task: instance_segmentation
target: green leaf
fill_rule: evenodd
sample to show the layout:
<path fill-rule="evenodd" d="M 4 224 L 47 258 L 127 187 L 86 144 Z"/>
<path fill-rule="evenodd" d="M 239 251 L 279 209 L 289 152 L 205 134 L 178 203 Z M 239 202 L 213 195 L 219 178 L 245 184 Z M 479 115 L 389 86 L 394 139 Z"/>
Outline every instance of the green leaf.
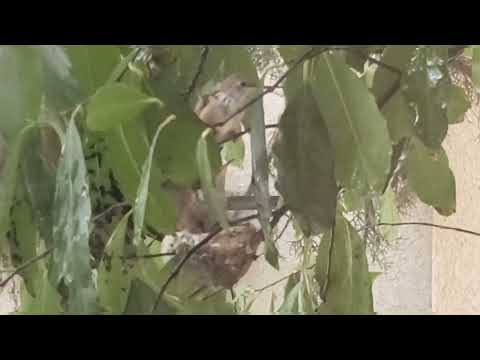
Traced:
<path fill-rule="evenodd" d="M 42 145 L 42 135 L 44 140 L 48 137 L 40 131 L 48 129 L 38 129 L 32 136 L 28 146 L 24 150 L 22 164 L 22 173 L 29 203 L 31 204 L 36 223 L 38 227 L 40 237 L 46 242 L 48 248 L 51 246 L 52 236 L 52 212 L 55 190 L 55 175 L 51 167 L 49 167 L 42 154 L 46 153 L 38 150 L 49 147 L 44 141 Z M 57 147 L 52 146 L 48 149 L 52 151 L 53 157 L 60 153 L 60 143 L 56 143 Z"/>
<path fill-rule="evenodd" d="M 198 140 L 206 127 L 198 118 L 182 96 L 176 91 L 175 84 L 165 80 L 152 80 L 148 83 L 154 94 L 165 103 L 165 107 L 159 116 L 152 113 L 153 119 L 147 122 L 149 133 L 153 134 L 158 124 L 158 118 L 166 117 L 171 114 L 175 114 L 178 120 L 173 124 L 164 130 L 160 135 L 155 153 L 155 163 L 166 177 L 175 184 L 186 187 L 190 187 L 197 186 L 199 181 L 199 175 L 196 163 L 196 152 Z M 217 144 L 211 139 L 209 139 L 209 157 L 215 174 L 221 168 L 221 161 L 220 152 Z"/>
<path fill-rule="evenodd" d="M 371 278 L 368 267 L 368 262 L 366 254 L 366 248 L 365 244 L 353 227 L 349 224 L 347 224 L 352 246 L 352 313 L 358 315 L 368 315 L 374 313 L 374 309 Z"/>
<path fill-rule="evenodd" d="M 98 288 L 99 304 L 106 309 L 109 314 L 122 314 L 125 308 L 129 288 L 130 288 L 131 277 L 129 272 L 124 267 L 126 266 L 120 257 L 124 255 L 124 251 L 126 230 L 129 218 L 131 214 L 129 211 L 118 224 L 106 245 L 104 252 L 104 256 L 99 270 L 98 279 Z"/>
<path fill-rule="evenodd" d="M 142 123 L 135 121 L 118 127 L 113 131 L 108 133 L 106 137 L 108 163 L 116 179 L 123 194 L 129 202 L 133 204 L 136 198 L 141 179 L 142 166 L 147 158 L 150 146 L 147 135 Z M 149 189 L 149 194 L 147 198 L 147 206 L 145 214 L 145 221 L 158 232 L 168 234 L 175 233 L 176 229 L 176 203 L 174 194 L 169 193 L 163 190 L 161 186 L 166 180 L 161 171 L 157 167 L 153 167 L 151 171 L 151 182 L 160 185 Z"/>
<path fill-rule="evenodd" d="M 370 274 L 368 270 L 368 263 L 365 250 L 365 245 L 355 230 L 344 217 L 339 214 L 337 218 L 333 244 L 330 243 L 330 236 L 322 240 L 317 258 L 316 277 L 322 289 L 326 289 L 326 293 L 322 294 L 324 302 L 319 307 L 319 314 L 373 314 L 373 303 Z M 330 251 L 330 246 L 334 247 Z"/>
<path fill-rule="evenodd" d="M 454 124 L 462 122 L 464 119 L 465 113 L 470 109 L 471 105 L 469 101 L 466 96 L 465 90 L 460 87 L 453 85 L 449 86 L 448 92 L 447 115 L 449 124 Z"/>
<path fill-rule="evenodd" d="M 447 107 L 448 103 L 448 92 L 450 84 L 450 79 L 447 66 L 448 58 L 448 48 L 445 46 L 420 46 L 417 50 L 408 71 L 405 93 L 408 101 L 416 104 L 418 116 L 418 120 L 416 124 L 416 134 L 421 138 L 425 145 L 434 148 L 439 148 L 446 136 L 448 129 Z"/>
<path fill-rule="evenodd" d="M 404 137 L 409 137 L 414 134 L 415 109 L 409 105 L 404 95 L 399 86 L 395 94 L 383 105 L 382 112 L 386 119 L 391 140 L 396 144 Z M 385 64 L 395 68 L 402 72 L 405 72 L 416 49 L 416 45 L 389 45 L 384 52 L 381 61 Z M 399 78 L 399 75 L 384 67 L 379 66 L 375 73 L 372 91 L 378 102 L 383 100 L 391 92 Z"/>
<path fill-rule="evenodd" d="M 285 301 L 284 302 L 279 309 L 278 312 L 281 315 L 290 315 L 297 314 L 299 313 L 298 302 L 299 295 L 303 289 L 303 285 L 302 282 L 298 282 L 290 291 L 286 297 Z"/>
<path fill-rule="evenodd" d="M 138 53 L 139 52 L 135 49 L 136 50 L 127 49 L 128 52 L 124 55 L 126 55 L 121 61 L 114 69 L 112 73 L 106 83 L 108 85 L 110 85 L 116 82 L 122 74 L 123 74 L 128 70 L 128 66 L 134 59 Z"/>
<path fill-rule="evenodd" d="M 251 131 L 251 145 L 253 184 L 253 191 L 256 203 L 265 243 L 266 248 L 265 258 L 269 264 L 278 270 L 279 269 L 278 250 L 275 245 L 272 238 L 272 230 L 270 224 L 270 220 L 272 212 L 270 206 L 269 179 L 269 163 L 267 155 L 267 149 L 263 101 L 258 101 L 252 104 L 246 114 Z M 258 92 L 263 93 L 263 86 L 259 86 Z"/>
<path fill-rule="evenodd" d="M 42 65 L 40 56 L 38 50 L 32 46 L 18 45 L 1 45 L 0 50 L 0 129 L 5 136 L 8 144 L 12 144 L 15 137 L 26 124 L 27 119 L 36 119 L 39 113 L 42 93 Z"/>
<path fill-rule="evenodd" d="M 474 84 L 476 87 L 480 87 L 480 45 L 474 45 L 472 48 L 472 77 Z"/>
<path fill-rule="evenodd" d="M 73 77 L 77 80 L 79 89 L 83 97 L 88 97 L 94 94 L 98 88 L 106 83 L 115 67 L 121 61 L 120 50 L 116 45 L 67 45 L 65 48 L 71 62 Z"/>
<path fill-rule="evenodd" d="M 33 274 L 34 291 L 36 296 L 32 297 L 23 285 L 21 300 L 21 308 L 19 312 L 22 315 L 55 315 L 63 313 L 60 303 L 61 299 L 55 288 L 50 283 L 48 279 L 48 273 L 43 262 L 38 262 L 38 269 Z"/>
<path fill-rule="evenodd" d="M 17 200 L 17 204 L 13 209 L 13 220 L 15 224 L 15 237 L 14 246 L 11 247 L 12 258 L 14 259 L 14 265 L 19 266 L 37 255 L 36 250 L 38 239 L 37 229 L 35 225 L 33 212 L 31 207 L 27 202 L 24 196 L 24 191 L 21 187 L 18 192 L 20 195 Z M 36 272 L 40 271 L 39 263 L 35 262 L 19 273 L 19 274 L 23 279 L 26 288 L 30 295 L 36 297 L 34 281 Z"/>
<path fill-rule="evenodd" d="M 333 224 L 337 199 L 337 187 L 334 175 L 334 153 L 324 121 L 318 110 L 309 85 L 305 84 L 290 101 L 280 121 L 279 134 L 273 148 L 273 152 L 276 159 L 275 163 L 279 174 L 277 187 L 297 219 L 301 222 L 303 230 L 306 234 L 319 234 L 329 229 Z"/>
<path fill-rule="evenodd" d="M 146 283 L 139 279 L 133 279 L 129 292 L 126 307 L 123 315 L 150 315 L 154 303 L 157 295 L 155 291 Z M 162 301 L 157 308 L 155 314 L 170 315 L 176 314 L 176 310 L 173 306 L 169 305 Z"/>
<path fill-rule="evenodd" d="M 226 214 L 226 202 L 224 189 L 217 189 L 213 179 L 212 168 L 209 157 L 207 138 L 211 133 L 208 129 L 207 131 L 199 138 L 196 152 L 197 156 L 197 166 L 200 176 L 203 192 L 209 209 L 209 213 L 213 215 L 216 221 L 221 225 L 223 229 L 229 229 L 229 223 Z"/>
<path fill-rule="evenodd" d="M 10 227 L 10 212 L 16 192 L 19 164 L 26 144 L 29 138 L 30 132 L 36 126 L 29 125 L 22 129 L 14 139 L 13 139 L 9 154 L 3 169 L 3 174 L 0 178 L 0 253 L 5 252 L 6 234 Z"/>
<path fill-rule="evenodd" d="M 240 138 L 235 141 L 229 141 L 223 145 L 223 158 L 226 163 L 231 163 L 231 164 L 240 168 L 243 168 L 243 163 L 245 155 L 245 147 L 243 139 Z"/>
<path fill-rule="evenodd" d="M 454 176 L 450 168 L 447 156 L 445 152 L 442 148 L 436 150 L 428 149 L 418 138 L 412 138 L 410 147 L 406 161 L 406 167 L 409 184 L 423 202 L 436 208 L 441 210 L 442 213 L 451 214 L 456 211 L 456 186 Z"/>
<path fill-rule="evenodd" d="M 92 98 L 87 110 L 88 110 L 87 124 L 90 129 L 94 131 L 107 131 L 120 124 L 136 119 L 151 104 L 162 104 L 159 100 L 155 98 L 147 96 L 136 89 L 120 83 L 105 86 L 99 89 Z"/>
<path fill-rule="evenodd" d="M 63 154 L 60 160 L 57 175 L 53 214 L 53 242 L 55 247 L 52 257 L 52 261 L 49 271 L 49 278 L 53 286 L 58 287 L 62 282 L 69 290 L 69 311 L 76 313 L 91 313 L 96 311 L 92 297 L 95 292 L 90 264 L 90 254 L 89 243 L 91 212 L 88 179 L 84 158 L 81 140 L 74 121 L 72 118 L 66 132 Z"/>
<path fill-rule="evenodd" d="M 384 194 L 380 197 L 378 202 L 379 212 L 379 222 L 390 223 L 396 223 L 400 221 L 400 216 L 399 216 L 395 193 L 391 188 L 388 188 Z M 392 241 L 397 238 L 398 234 L 398 228 L 394 227 L 380 227 L 379 231 L 387 241 Z"/>
<path fill-rule="evenodd" d="M 157 143 L 159 135 L 163 129 L 175 119 L 175 116 L 170 116 L 159 125 L 149 149 L 148 156 L 144 163 L 141 177 L 134 208 L 134 244 L 138 245 L 141 241 L 141 234 L 143 229 L 144 223 L 147 200 L 149 191 L 150 179 L 153 158 L 155 147 Z"/>
<path fill-rule="evenodd" d="M 344 186 L 348 188 L 354 186 L 354 176 L 357 171 L 360 180 L 367 183 L 372 190 L 381 191 L 385 183 L 390 166 L 391 146 L 385 119 L 379 111 L 374 99 L 368 90 L 364 82 L 355 75 L 338 55 L 327 55 L 323 54 L 317 60 L 314 67 L 312 84 L 313 94 L 318 104 L 320 112 L 326 123 L 336 156 L 335 167 L 336 178 Z"/>

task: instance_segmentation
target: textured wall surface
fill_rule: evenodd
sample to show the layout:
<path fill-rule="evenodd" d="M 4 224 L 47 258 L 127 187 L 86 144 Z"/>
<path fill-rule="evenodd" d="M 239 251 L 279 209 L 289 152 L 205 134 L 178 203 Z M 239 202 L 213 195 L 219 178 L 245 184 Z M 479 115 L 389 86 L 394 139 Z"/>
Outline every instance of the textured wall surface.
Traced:
<path fill-rule="evenodd" d="M 433 229 L 433 312 L 443 314 L 480 314 L 480 238 L 473 236 L 456 232 Z M 480 213 L 479 209 L 480 195 L 480 135 L 478 119 L 466 121 L 451 128 L 449 135 L 444 145 L 449 157 L 451 167 L 456 177 L 457 197 L 457 210 L 456 214 L 446 219 L 438 215 L 433 216 L 435 223 L 456 227 L 464 228 L 480 232 Z"/>

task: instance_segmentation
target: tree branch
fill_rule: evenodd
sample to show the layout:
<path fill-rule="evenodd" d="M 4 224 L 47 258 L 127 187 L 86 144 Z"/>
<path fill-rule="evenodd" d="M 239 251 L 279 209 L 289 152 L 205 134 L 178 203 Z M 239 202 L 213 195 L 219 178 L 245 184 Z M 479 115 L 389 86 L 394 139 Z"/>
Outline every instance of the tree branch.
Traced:
<path fill-rule="evenodd" d="M 233 141 L 246 134 L 249 133 L 251 129 L 245 129 L 244 131 L 234 134 L 233 136 L 220 142 L 219 145 L 221 145 L 230 141 Z M 280 127 L 279 126 L 279 124 L 271 124 L 265 126 L 265 129 L 276 128 Z"/>
<path fill-rule="evenodd" d="M 377 226 L 393 226 L 391 227 L 398 226 L 423 226 L 437 228 L 445 230 L 449 230 L 468 234 L 476 236 L 480 236 L 480 233 L 462 228 L 452 227 L 430 223 L 422 222 L 415 222 L 393 223 L 385 223 L 381 222 L 383 223 L 378 223 Z"/>
<path fill-rule="evenodd" d="M 183 258 L 178 264 L 169 276 L 165 282 L 162 286 L 158 294 L 151 312 L 153 314 L 156 310 L 163 296 L 169 285 L 178 275 L 183 267 L 186 263 L 197 251 L 208 243 L 208 242 L 222 231 L 222 228 L 217 224 L 215 230 L 208 235 L 201 241 L 190 249 Z M 234 226 L 250 220 L 256 219 L 259 215 L 252 215 L 233 221 L 231 225 Z"/>
<path fill-rule="evenodd" d="M 42 259 L 51 253 L 51 252 L 55 249 L 51 248 L 41 254 L 27 261 L 23 264 L 19 266 L 16 270 L 0 283 L 0 288 L 4 287 L 7 283 L 22 271 L 29 267 L 29 266 Z"/>
<path fill-rule="evenodd" d="M 200 61 L 197 70 L 191 83 L 187 90 L 184 94 L 186 96 L 190 96 L 195 88 L 197 84 L 199 78 L 203 70 L 204 65 L 206 62 L 208 55 L 209 51 L 209 47 L 208 46 L 204 46 L 201 53 L 200 57 Z"/>

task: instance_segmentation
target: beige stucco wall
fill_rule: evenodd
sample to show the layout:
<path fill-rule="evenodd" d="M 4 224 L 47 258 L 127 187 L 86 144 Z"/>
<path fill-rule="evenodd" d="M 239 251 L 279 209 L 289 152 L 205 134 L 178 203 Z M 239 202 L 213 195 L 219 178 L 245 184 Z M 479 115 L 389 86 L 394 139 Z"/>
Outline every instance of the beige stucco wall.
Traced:
<path fill-rule="evenodd" d="M 449 231 L 433 229 L 433 312 L 444 314 L 480 314 L 480 237 Z M 455 175 L 457 190 L 457 213 L 449 218 L 444 218 L 438 215 L 434 215 L 434 221 L 439 224 L 469 229 L 480 233 L 480 135 L 478 119 L 468 119 L 462 124 L 452 127 L 445 142 L 445 147 L 450 160 L 450 165 Z"/>

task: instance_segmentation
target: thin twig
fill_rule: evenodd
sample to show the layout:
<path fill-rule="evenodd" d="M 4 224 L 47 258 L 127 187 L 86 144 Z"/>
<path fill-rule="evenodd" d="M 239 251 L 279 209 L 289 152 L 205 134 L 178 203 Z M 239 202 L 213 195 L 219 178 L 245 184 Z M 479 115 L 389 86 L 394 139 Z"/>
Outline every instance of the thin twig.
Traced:
<path fill-rule="evenodd" d="M 209 51 L 209 48 L 210 47 L 206 46 L 202 48 L 202 51 L 200 57 L 200 61 L 197 70 L 191 83 L 184 95 L 186 96 L 190 96 L 195 88 L 197 84 L 199 77 L 200 77 L 203 70 L 204 65 L 206 62 Z"/>
<path fill-rule="evenodd" d="M 138 259 L 148 259 L 161 257 L 170 256 L 175 256 L 176 254 L 176 252 L 166 252 L 164 253 L 149 254 L 143 255 L 135 255 L 125 256 L 121 256 L 119 257 L 123 260 Z"/>
<path fill-rule="evenodd" d="M 284 205 L 275 211 L 272 217 L 272 219 L 270 223 L 271 228 L 274 228 L 278 223 L 283 216 L 287 213 L 289 209 L 288 209 L 287 205 Z"/>
<path fill-rule="evenodd" d="M 92 218 L 92 222 L 95 222 L 107 215 L 110 212 L 117 208 L 122 207 L 128 206 L 131 205 L 127 202 L 122 202 L 114 204 L 99 214 Z"/>
<path fill-rule="evenodd" d="M 41 254 L 27 261 L 23 264 L 19 266 L 16 270 L 0 283 L 0 288 L 4 287 L 8 282 L 21 272 L 27 268 L 34 263 L 42 259 L 51 253 L 51 252 L 55 249 L 51 248 Z"/>
<path fill-rule="evenodd" d="M 275 243 L 282 238 L 283 235 L 287 229 L 293 218 L 289 217 L 285 224 L 283 228 L 277 236 L 273 243 Z"/>
<path fill-rule="evenodd" d="M 468 234 L 476 236 L 480 236 L 480 233 L 478 232 L 473 231 L 461 228 L 445 226 L 431 223 L 421 222 L 405 222 L 403 223 L 378 223 L 377 226 L 421 226 L 432 227 L 441 229 L 454 231 Z"/>
<path fill-rule="evenodd" d="M 169 276 L 161 288 L 159 294 L 158 294 L 151 312 L 153 314 L 156 310 L 163 296 L 169 285 L 178 275 L 183 267 L 186 263 L 197 251 L 208 243 L 212 239 L 222 231 L 222 228 L 216 223 L 216 229 L 207 236 L 201 241 L 190 249 L 183 258 L 178 264 Z M 258 218 L 258 215 L 252 215 L 233 221 L 231 225 L 234 226 L 242 223 L 248 221 Z"/>
<path fill-rule="evenodd" d="M 246 135 L 246 134 L 250 133 L 251 129 L 245 129 L 245 130 L 235 134 L 231 137 L 220 142 L 219 145 L 221 145 L 230 141 L 233 141 L 237 139 L 242 136 Z M 278 128 L 279 126 L 279 124 L 270 124 L 265 126 L 265 129 Z"/>
<path fill-rule="evenodd" d="M 253 292 L 263 292 L 263 291 L 275 286 L 276 285 L 284 281 L 289 279 L 291 277 L 296 275 L 300 273 L 302 271 L 296 271 L 284 277 L 283 277 L 280 279 L 261 288 L 253 290 L 255 291 Z"/>
<path fill-rule="evenodd" d="M 401 76 L 403 72 L 399 69 L 386 63 L 376 59 L 370 56 L 365 54 L 358 50 L 353 50 L 354 53 L 361 57 L 365 60 L 367 60 L 391 72 Z"/>

